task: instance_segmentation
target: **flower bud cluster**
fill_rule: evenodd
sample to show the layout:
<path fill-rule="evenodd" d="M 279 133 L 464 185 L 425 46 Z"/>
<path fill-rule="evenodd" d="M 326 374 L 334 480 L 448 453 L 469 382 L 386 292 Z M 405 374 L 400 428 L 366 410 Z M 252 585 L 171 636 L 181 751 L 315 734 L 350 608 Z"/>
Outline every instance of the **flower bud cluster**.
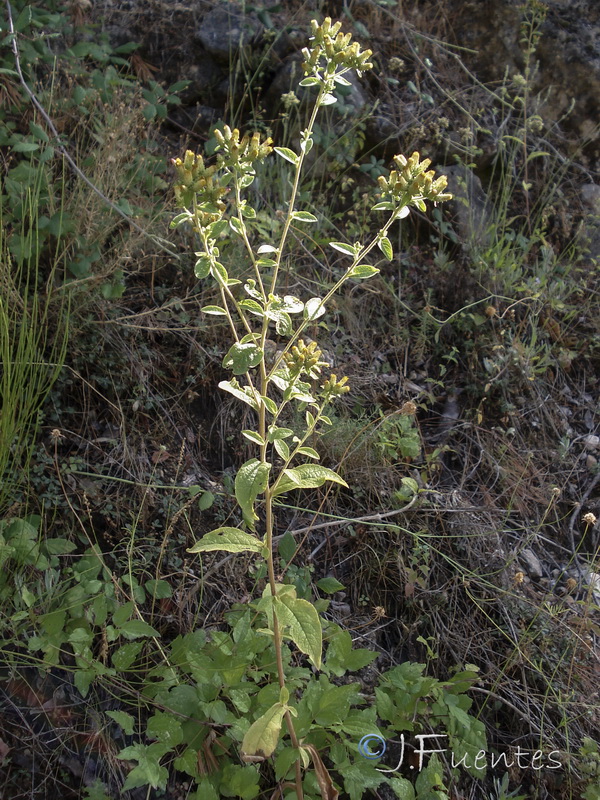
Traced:
<path fill-rule="evenodd" d="M 345 376 L 338 380 L 337 376 L 335 374 L 331 374 L 329 378 L 324 383 L 322 387 L 323 394 L 327 400 L 331 400 L 333 397 L 340 396 L 350 391 L 350 386 L 348 385 L 348 378 Z"/>
<path fill-rule="evenodd" d="M 303 68 L 306 75 L 318 73 L 321 59 L 324 58 L 327 63 L 327 75 L 332 75 L 336 67 L 343 67 L 347 69 L 354 69 L 360 72 L 372 69 L 373 65 L 369 60 L 372 54 L 371 50 L 361 51 L 360 45 L 356 42 L 349 44 L 353 35 L 340 33 L 341 24 L 339 21 L 333 24 L 330 17 L 326 17 L 321 25 L 312 19 L 311 26 L 313 35 L 310 40 L 314 43 L 311 48 L 304 48 L 302 52 L 304 56 Z"/>
<path fill-rule="evenodd" d="M 297 377 L 304 373 L 313 378 L 317 377 L 322 366 L 328 366 L 327 362 L 321 361 L 322 352 L 315 341 L 306 344 L 303 339 L 299 339 L 297 345 L 292 346 L 289 352 L 285 353 L 283 358 L 291 377 Z"/>
<path fill-rule="evenodd" d="M 382 199 L 399 202 L 404 206 L 411 204 L 422 206 L 425 200 L 441 202 L 451 199 L 452 195 L 444 192 L 447 186 L 447 176 L 441 176 L 435 180 L 435 172 L 427 169 L 431 163 L 430 159 L 420 160 L 419 152 L 415 152 L 407 159 L 402 155 L 396 155 L 393 160 L 398 170 L 392 170 L 388 178 L 381 176 L 377 179 L 382 193 Z"/>
<path fill-rule="evenodd" d="M 177 174 L 177 181 L 173 188 L 178 206 L 187 208 L 191 207 L 195 196 L 200 204 L 207 203 L 215 206 L 215 211 L 208 216 L 215 217 L 209 222 L 219 218 L 225 210 L 225 204 L 220 199 L 227 193 L 227 189 L 219 184 L 215 177 L 217 170 L 216 165 L 206 166 L 201 155 L 197 155 L 188 149 L 183 158 L 171 159 Z"/>
<path fill-rule="evenodd" d="M 235 167 L 248 170 L 255 161 L 264 160 L 272 151 L 273 140 L 268 136 L 262 143 L 258 132 L 253 133 L 251 137 L 245 133 L 240 140 L 240 131 L 236 128 L 232 130 L 226 124 L 222 130 L 214 129 L 214 136 L 222 152 L 220 156 L 220 166 Z"/>

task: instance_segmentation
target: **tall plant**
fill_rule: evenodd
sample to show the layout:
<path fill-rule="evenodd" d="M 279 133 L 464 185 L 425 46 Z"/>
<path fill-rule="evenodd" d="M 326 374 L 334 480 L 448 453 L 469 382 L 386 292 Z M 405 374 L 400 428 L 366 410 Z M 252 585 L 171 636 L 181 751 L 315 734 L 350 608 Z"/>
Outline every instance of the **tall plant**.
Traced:
<path fill-rule="evenodd" d="M 394 256 L 388 233 L 396 221 L 408 216 L 411 206 L 425 212 L 427 200 L 438 203 L 448 199 L 445 177 L 435 178 L 428 159 L 421 161 L 419 154 L 394 156 L 395 168 L 388 177 L 378 178 L 380 195 L 372 210 L 387 213 L 387 219 L 370 243 L 329 242 L 331 247 L 348 258 L 346 271 L 323 297 L 300 298 L 278 292 L 284 255 L 291 224 L 316 224 L 317 217 L 296 207 L 302 170 L 313 143 L 313 130 L 319 109 L 336 102 L 336 86 L 349 86 L 346 76 L 353 69 L 359 74 L 372 68 L 371 53 L 340 31 L 341 23 L 326 18 L 322 24 L 312 21 L 311 47 L 305 48 L 301 86 L 317 91 L 307 127 L 301 131 L 299 152 L 277 146 L 257 133 L 243 135 L 227 127 L 214 133 L 218 143 L 216 160 L 210 164 L 191 150 L 173 162 L 177 172 L 176 199 L 183 211 L 173 220 L 172 227 L 190 223 L 200 242 L 194 274 L 200 279 L 211 277 L 216 283 L 221 303 L 203 308 L 204 313 L 226 317 L 233 340 L 222 364 L 233 376 L 218 386 L 255 411 L 256 426 L 241 433 L 258 448 L 256 456 L 240 466 L 235 479 L 235 495 L 243 517 L 242 527 L 220 527 L 208 533 L 189 550 L 192 554 L 218 550 L 234 553 L 249 552 L 266 561 L 268 583 L 255 606 L 267 622 L 260 627 L 271 639 L 277 665 L 280 698 L 247 729 L 241 747 L 242 759 L 251 762 L 271 757 L 278 744 L 284 722 L 295 752 L 295 789 L 298 799 L 303 798 L 302 769 L 319 757 L 315 750 L 299 741 L 293 720 L 296 714 L 286 676 L 284 644 L 289 639 L 319 670 L 322 657 L 322 622 L 314 604 L 297 596 L 296 587 L 278 582 L 275 571 L 274 537 L 274 500 L 293 490 L 318 488 L 327 482 L 348 485 L 337 473 L 319 464 L 319 454 L 311 445 L 323 427 L 331 424 L 326 408 L 350 389 L 346 377 L 323 373 L 327 365 L 316 342 L 303 339 L 306 329 L 326 313 L 328 303 L 346 282 L 366 280 L 379 272 L 366 261 L 376 247 L 389 259 Z M 256 177 L 256 165 L 275 153 L 292 165 L 291 188 L 278 242 L 253 245 L 252 225 L 257 213 L 243 196 Z M 225 236 L 239 237 L 247 253 L 254 275 L 244 283 L 231 277 L 221 259 L 219 240 Z M 293 403 L 304 413 L 304 423 L 296 430 L 285 426 L 285 411 Z M 282 343 L 272 362 L 265 357 L 267 338 L 273 328 Z"/>

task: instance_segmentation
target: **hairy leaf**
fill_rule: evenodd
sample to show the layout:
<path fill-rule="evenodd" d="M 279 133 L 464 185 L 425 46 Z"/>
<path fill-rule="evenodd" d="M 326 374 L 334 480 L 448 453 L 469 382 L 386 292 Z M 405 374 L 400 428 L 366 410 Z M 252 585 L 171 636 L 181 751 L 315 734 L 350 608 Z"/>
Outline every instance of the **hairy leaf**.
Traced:
<path fill-rule="evenodd" d="M 264 491 L 268 483 L 269 474 L 271 466 L 269 463 L 260 462 L 258 459 L 251 459 L 241 466 L 236 476 L 235 483 L 235 493 L 236 499 L 242 511 L 246 524 L 253 530 L 255 526 L 255 522 L 258 518 L 254 510 L 254 504 L 258 495 Z"/>
<path fill-rule="evenodd" d="M 341 485 L 347 487 L 347 483 L 334 471 L 317 464 L 304 464 L 292 469 L 284 471 L 284 475 L 276 485 L 273 496 L 277 496 L 293 489 L 302 488 L 317 488 L 323 485 L 327 480 Z"/>
<path fill-rule="evenodd" d="M 191 553 L 206 552 L 217 550 L 221 550 L 234 553 L 249 551 L 254 552 L 261 552 L 263 546 L 262 542 L 253 535 L 231 527 L 221 527 L 206 534 L 197 543 L 186 551 Z"/>
<path fill-rule="evenodd" d="M 262 759 L 270 757 L 273 753 L 279 740 L 283 718 L 287 710 L 287 706 L 279 702 L 273 705 L 258 719 L 252 724 L 244 736 L 241 749 L 242 753 L 242 758 L 250 756 L 258 757 Z"/>
<path fill-rule="evenodd" d="M 306 600 L 294 597 L 288 594 L 280 594 L 274 600 L 274 608 L 278 621 L 287 628 L 287 632 L 300 651 L 308 656 L 317 669 L 321 667 L 322 644 L 322 630 L 320 617 L 315 607 Z"/>

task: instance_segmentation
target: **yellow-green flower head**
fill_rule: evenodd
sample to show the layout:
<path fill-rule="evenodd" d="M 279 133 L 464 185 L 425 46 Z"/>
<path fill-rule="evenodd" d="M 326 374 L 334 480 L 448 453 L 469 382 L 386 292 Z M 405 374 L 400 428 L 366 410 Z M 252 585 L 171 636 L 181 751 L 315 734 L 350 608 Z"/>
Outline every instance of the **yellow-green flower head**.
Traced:
<path fill-rule="evenodd" d="M 226 124 L 221 131 L 215 128 L 214 135 L 221 151 L 219 162 L 222 166 L 249 169 L 255 161 L 264 160 L 272 151 L 273 140 L 268 136 L 262 143 L 258 132 L 253 133 L 251 137 L 246 133 L 240 140 L 240 132 L 238 128 L 232 129 Z"/>
<path fill-rule="evenodd" d="M 226 188 L 219 185 L 216 175 L 217 169 L 214 165 L 206 166 L 202 156 L 187 150 L 183 159 L 177 158 L 171 160 L 176 172 L 176 182 L 174 186 L 174 192 L 177 203 L 180 207 L 190 208 L 196 200 L 197 204 L 210 204 L 215 208 L 210 212 L 210 216 L 216 218 L 209 221 L 220 218 L 226 207 L 221 199 L 227 192 Z"/>
<path fill-rule="evenodd" d="M 390 199 L 405 206 L 411 204 L 421 207 L 424 201 L 442 202 L 451 199 L 452 195 L 444 191 L 447 186 L 447 176 L 441 176 L 435 180 L 435 171 L 427 169 L 431 163 L 430 159 L 420 160 L 419 153 L 415 151 L 408 159 L 402 155 L 395 155 L 394 160 L 397 169 L 391 171 L 388 177 L 381 176 L 377 179 L 384 199 Z"/>
<path fill-rule="evenodd" d="M 339 379 L 335 374 L 331 374 L 329 378 L 323 383 L 322 390 L 324 395 L 329 400 L 335 397 L 340 396 L 350 391 L 350 387 L 348 384 L 348 378 L 345 376 Z"/>
<path fill-rule="evenodd" d="M 303 49 L 304 61 L 302 66 L 306 75 L 318 73 L 321 59 L 325 59 L 325 67 L 327 75 L 332 75 L 337 67 L 356 70 L 360 72 L 373 68 L 373 64 L 369 61 L 372 51 L 368 50 L 361 51 L 359 43 L 351 43 L 352 34 L 341 34 L 341 22 L 332 23 L 331 17 L 326 17 L 321 25 L 314 20 L 311 21 L 312 35 L 311 39 L 312 47 Z"/>

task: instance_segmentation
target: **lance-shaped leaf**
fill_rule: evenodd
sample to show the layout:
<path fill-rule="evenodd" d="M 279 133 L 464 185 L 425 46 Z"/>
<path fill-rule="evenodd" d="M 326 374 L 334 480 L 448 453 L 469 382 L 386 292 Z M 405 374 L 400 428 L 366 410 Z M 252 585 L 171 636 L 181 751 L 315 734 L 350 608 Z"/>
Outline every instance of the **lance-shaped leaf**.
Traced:
<path fill-rule="evenodd" d="M 242 760 L 250 760 L 265 759 L 271 756 L 275 750 L 280 737 L 282 722 L 288 707 L 279 702 L 272 706 L 250 726 L 243 739 L 241 749 Z"/>
<path fill-rule="evenodd" d="M 288 148 L 282 147 L 275 147 L 274 150 L 279 156 L 285 159 L 295 165 L 297 165 L 299 159 L 298 155 Z"/>
<path fill-rule="evenodd" d="M 271 464 L 262 462 L 257 459 L 251 459 L 241 466 L 236 476 L 235 483 L 235 495 L 244 517 L 244 521 L 253 530 L 255 526 L 255 522 L 258 518 L 254 510 L 254 504 L 258 495 L 264 491 L 267 486 Z"/>
<path fill-rule="evenodd" d="M 357 280 L 364 280 L 369 278 L 376 274 L 380 271 L 379 269 L 369 265 L 364 264 L 360 265 L 356 265 L 351 268 L 348 273 L 348 277 Z"/>
<path fill-rule="evenodd" d="M 263 350 L 253 342 L 242 344 L 236 342 L 230 349 L 223 361 L 223 366 L 233 371 L 234 375 L 240 375 L 246 373 L 250 368 L 258 365 L 261 361 L 263 357 Z"/>
<path fill-rule="evenodd" d="M 234 553 L 250 551 L 253 552 L 261 552 L 263 548 L 262 542 L 254 536 L 236 528 L 228 527 L 221 527 L 206 534 L 197 543 L 186 551 L 190 553 L 206 552 L 220 550 Z"/>
<path fill-rule="evenodd" d="M 321 666 L 322 646 L 322 630 L 320 617 L 315 607 L 309 601 L 286 594 L 281 594 L 274 597 L 274 609 L 278 622 L 285 628 L 285 632 L 292 640 L 301 652 L 305 653 L 318 670 Z"/>
<path fill-rule="evenodd" d="M 283 476 L 276 485 L 273 494 L 274 497 L 294 489 L 318 488 L 328 481 L 334 482 L 346 487 L 349 485 L 336 473 L 332 470 L 316 464 L 304 464 L 291 469 L 284 470 Z"/>
<path fill-rule="evenodd" d="M 358 252 L 358 248 L 354 245 L 349 245 L 351 244 L 340 242 L 330 242 L 329 246 L 338 251 L 344 254 L 354 256 Z"/>
<path fill-rule="evenodd" d="M 257 412 L 262 401 L 259 392 L 251 387 L 250 386 L 242 387 L 236 379 L 229 381 L 222 381 L 218 384 L 219 388 L 233 395 L 238 399 L 254 408 Z"/>
<path fill-rule="evenodd" d="M 377 244 L 379 248 L 388 260 L 392 261 L 393 257 L 393 249 L 390 240 L 386 237 L 382 237 L 378 240 Z"/>

